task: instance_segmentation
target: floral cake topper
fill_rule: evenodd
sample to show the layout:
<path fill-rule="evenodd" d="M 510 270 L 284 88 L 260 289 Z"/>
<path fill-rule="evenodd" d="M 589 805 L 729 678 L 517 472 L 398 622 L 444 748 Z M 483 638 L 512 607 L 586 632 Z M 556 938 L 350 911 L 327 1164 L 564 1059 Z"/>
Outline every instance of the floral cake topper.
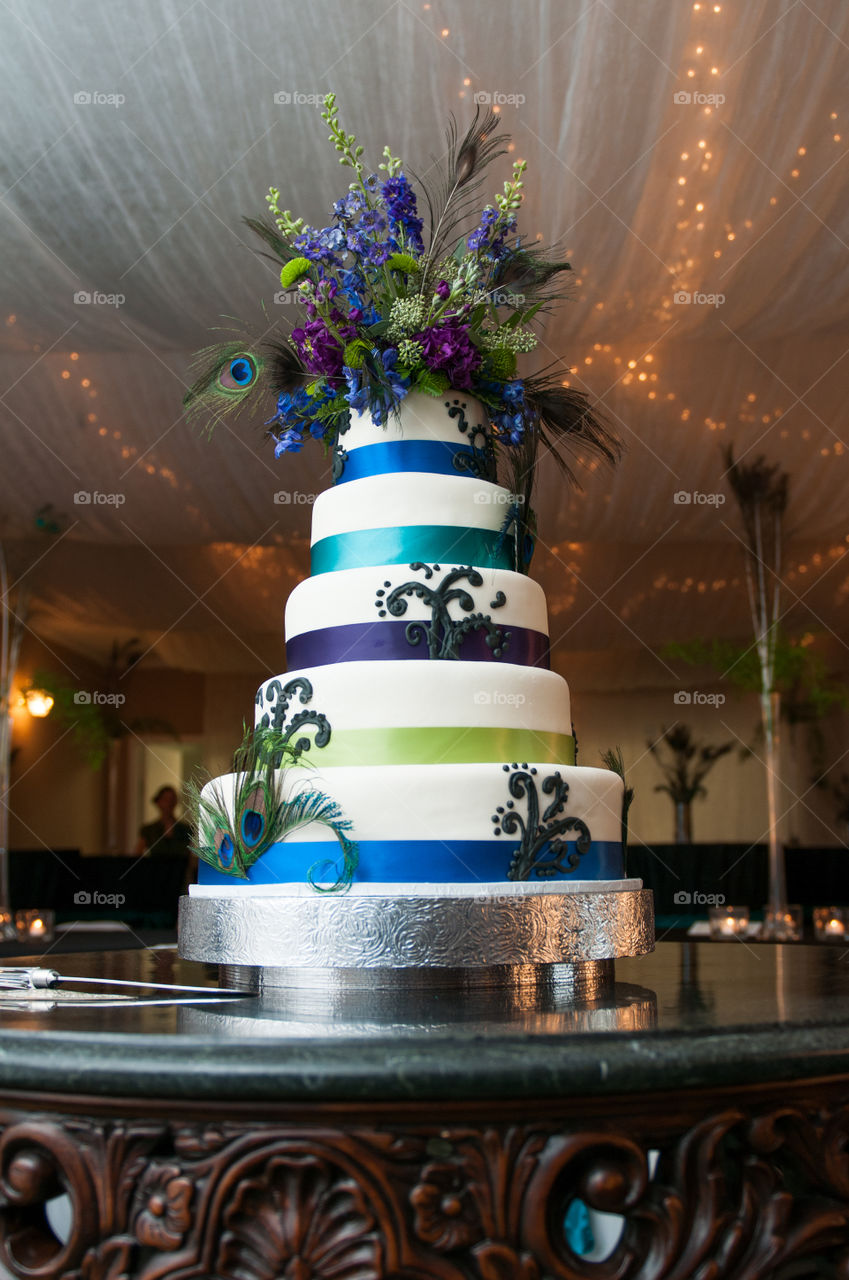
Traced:
<path fill-rule="evenodd" d="M 521 377 L 517 360 L 538 345 L 531 323 L 564 296 L 559 282 L 570 266 L 536 243 L 525 244 L 517 229 L 517 214 L 523 199 L 524 160 L 516 160 L 501 192 L 480 210 L 481 185 L 489 164 L 508 149 L 496 115 L 478 111 L 466 135 L 459 141 L 453 121 L 448 130 L 446 160 L 432 186 L 419 183 L 419 195 L 401 160 L 386 147 L 376 171 L 365 166 L 363 147 L 340 126 L 334 93 L 326 95 L 322 114 L 340 161 L 354 175 L 346 193 L 334 202 L 329 225 L 314 229 L 282 207 L 279 188 L 268 189 L 268 218 L 245 220 L 281 265 L 281 287 L 292 291 L 304 314 L 300 324 L 253 344 L 239 337 L 198 353 L 195 380 L 184 401 L 190 415 L 210 427 L 247 406 L 262 405 L 276 454 L 298 451 L 309 438 L 332 447 L 349 426 L 351 412 L 367 412 L 382 425 L 412 391 L 443 397 L 449 389 L 462 389 L 484 404 L 495 449 L 509 453 L 527 488 L 539 444 L 547 445 L 571 478 L 559 446 L 571 444 L 613 460 L 617 447 L 583 393 L 563 384 L 561 368 Z"/>

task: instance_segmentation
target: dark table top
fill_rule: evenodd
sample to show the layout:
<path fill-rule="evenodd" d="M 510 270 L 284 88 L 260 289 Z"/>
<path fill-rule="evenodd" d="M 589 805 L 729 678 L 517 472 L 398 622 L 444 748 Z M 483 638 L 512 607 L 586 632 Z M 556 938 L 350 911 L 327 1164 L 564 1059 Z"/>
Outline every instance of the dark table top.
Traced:
<path fill-rule="evenodd" d="M 661 942 L 652 956 L 617 961 L 615 989 L 607 999 L 574 1002 L 555 991 L 531 995 L 525 988 L 413 993 L 288 990 L 269 1003 L 242 997 L 161 1005 L 115 1005 L 102 997 L 38 1008 L 0 1006 L 0 1085 L 2 1089 L 129 1097 L 266 1100 L 564 1097 L 849 1074 L 849 950 L 841 946 L 752 946 L 733 942 Z M 66 974 L 217 986 L 217 969 L 179 960 L 173 948 L 35 956 L 28 963 L 52 965 Z"/>

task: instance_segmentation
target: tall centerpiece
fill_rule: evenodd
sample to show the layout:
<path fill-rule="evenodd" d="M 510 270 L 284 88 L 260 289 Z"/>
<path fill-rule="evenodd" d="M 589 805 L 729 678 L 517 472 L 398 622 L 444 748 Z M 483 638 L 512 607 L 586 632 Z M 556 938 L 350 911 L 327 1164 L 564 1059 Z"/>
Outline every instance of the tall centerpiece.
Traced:
<path fill-rule="evenodd" d="M 478 113 L 462 140 L 450 128 L 446 162 L 436 183 L 418 191 L 388 147 L 376 171 L 366 169 L 361 145 L 340 126 L 333 94 L 322 111 L 335 149 L 353 179 L 323 229 L 303 225 L 270 187 L 266 220 L 246 219 L 280 266 L 280 283 L 303 307 L 302 323 L 253 342 L 240 335 L 201 353 L 186 408 L 209 429 L 227 416 L 255 407 L 279 458 L 315 439 L 332 458 L 332 487 L 319 495 L 312 509 L 311 576 L 295 588 L 286 604 L 287 673 L 264 680 L 256 695 L 255 724 L 236 753 L 233 772 L 192 793 L 201 876 L 181 908 L 181 954 L 249 971 L 269 984 L 329 970 L 360 978 L 413 972 L 491 974 L 509 965 L 513 977 L 541 967 L 608 980 L 613 956 L 640 953 L 653 945 L 651 904 L 638 882 L 624 878 L 623 780 L 615 771 L 577 767 L 567 684 L 551 668 L 544 592 L 527 576 L 536 534 L 532 502 L 536 463 L 550 453 L 570 481 L 569 450 L 615 458 L 617 447 L 583 394 L 565 385 L 560 369 L 520 376 L 517 360 L 537 346 L 532 322 L 560 299 L 567 263 L 517 233 L 525 164 L 517 160 L 500 193 L 480 211 L 479 190 L 489 164 L 507 149 L 495 115 Z"/>

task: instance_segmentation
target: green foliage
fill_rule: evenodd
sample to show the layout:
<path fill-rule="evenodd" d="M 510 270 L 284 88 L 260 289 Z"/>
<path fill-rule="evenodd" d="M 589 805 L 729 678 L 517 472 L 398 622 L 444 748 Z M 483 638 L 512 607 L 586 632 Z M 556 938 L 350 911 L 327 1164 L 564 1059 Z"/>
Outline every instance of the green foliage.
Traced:
<path fill-rule="evenodd" d="M 656 741 L 648 741 L 647 746 L 664 774 L 665 782 L 656 786 L 654 791 L 667 793 L 675 803 L 689 804 L 695 797 L 707 795 L 703 781 L 717 760 L 733 749 L 734 743 L 730 741 L 719 745 L 702 744 L 693 740 L 691 728 L 683 723 L 678 722 L 671 727 L 662 729 L 661 737 Z"/>
<path fill-rule="evenodd" d="M 292 259 L 283 266 L 280 273 L 280 282 L 283 289 L 287 289 L 309 273 L 311 265 L 309 260 L 304 257 L 297 257 Z"/>
<path fill-rule="evenodd" d="M 346 365 L 353 369 L 360 369 L 362 368 L 372 349 L 369 343 L 361 339 L 355 339 L 347 344 L 344 350 L 343 358 Z"/>
<path fill-rule="evenodd" d="M 397 252 L 390 255 L 387 259 L 386 265 L 392 270 L 399 271 L 409 275 L 420 271 L 421 267 L 415 257 L 407 253 L 399 253 Z"/>
<path fill-rule="evenodd" d="M 433 396 L 443 395 L 449 388 L 450 384 L 446 375 L 440 372 L 423 369 L 415 375 L 415 388 L 420 391 Z"/>
<path fill-rule="evenodd" d="M 782 696 L 783 712 L 788 720 L 795 723 L 819 720 L 835 707 L 849 706 L 849 689 L 831 675 L 822 657 L 813 650 L 809 636 L 795 640 L 776 630 L 774 648 L 774 666 L 772 687 L 764 692 L 779 692 Z M 660 652 L 667 659 L 679 659 L 691 665 L 710 667 L 742 691 L 762 693 L 761 663 L 755 645 L 719 639 L 697 640 L 668 644 Z"/>
<path fill-rule="evenodd" d="M 72 740 L 92 769 L 99 769 L 106 756 L 110 739 L 110 734 L 100 707 L 92 702 L 80 703 L 77 699 L 81 691 L 53 673 L 40 669 L 34 673 L 30 687 L 46 690 L 54 699 L 53 714 L 60 725 L 71 730 Z"/>
<path fill-rule="evenodd" d="M 625 772 L 624 761 L 621 749 L 618 745 L 600 753 L 603 765 L 608 769 L 616 773 L 622 778 L 624 785 L 621 823 L 622 827 L 622 838 L 623 850 L 627 849 L 628 825 L 628 814 L 634 798 L 635 793 L 634 788 L 625 785 Z"/>

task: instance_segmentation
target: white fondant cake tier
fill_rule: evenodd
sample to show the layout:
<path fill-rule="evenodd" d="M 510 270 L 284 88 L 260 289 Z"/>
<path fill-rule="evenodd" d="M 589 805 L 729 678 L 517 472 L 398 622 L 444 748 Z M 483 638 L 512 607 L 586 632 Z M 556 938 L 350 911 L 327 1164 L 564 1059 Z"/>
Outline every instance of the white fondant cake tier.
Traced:
<path fill-rule="evenodd" d="M 410 566 L 394 564 L 332 572 L 303 580 L 291 592 L 285 608 L 285 635 L 287 640 L 307 632 L 352 624 L 381 621 L 380 609 L 393 588 L 413 581 L 434 589 L 458 566 L 442 565 L 428 576 L 425 570 L 412 570 Z M 450 590 L 467 592 L 473 601 L 471 609 L 464 609 L 456 598 L 448 601 L 446 608 L 450 617 L 458 621 L 470 612 L 488 614 L 499 627 L 516 626 L 548 635 L 548 625 L 545 595 L 540 585 L 525 575 L 508 570 L 478 568 L 483 585 L 473 587 L 466 577 L 459 578 Z M 406 603 L 403 613 L 389 616 L 401 617 L 407 622 L 432 619 L 432 605 L 412 592 L 403 597 Z M 492 607 L 500 592 L 506 597 L 503 605 Z"/>
<path fill-rule="evenodd" d="M 420 471 L 371 476 L 325 490 L 318 495 L 313 508 L 311 543 L 315 545 L 325 539 L 366 530 L 432 526 L 499 532 L 508 516 L 512 495 L 502 486 L 472 477 L 436 475 Z"/>
<path fill-rule="evenodd" d="M 431 728 L 452 729 L 447 739 L 461 747 L 464 732 L 491 738 L 497 748 L 496 730 L 542 736 L 572 734 L 569 692 L 565 680 L 554 672 L 507 663 L 489 664 L 459 661 L 437 661 L 415 664 L 393 661 L 362 661 L 299 669 L 279 676 L 261 685 L 256 697 L 255 722 L 260 725 L 267 715 L 271 724 L 285 732 L 298 712 L 313 712 L 328 718 L 332 739 L 324 751 L 333 754 L 334 739 L 345 734 L 385 728 L 404 731 L 413 743 L 417 733 Z M 546 757 L 525 749 L 522 759 Z M 494 757 L 503 761 L 516 759 L 512 753 Z M 283 715 L 276 709 L 288 703 Z M 309 723 L 303 729 L 309 736 Z"/>
<path fill-rule="evenodd" d="M 451 392 L 444 396 L 434 397 L 420 393 L 412 393 L 400 404 L 398 413 L 390 415 L 385 425 L 375 425 L 370 414 L 352 413 L 350 427 L 340 438 L 341 445 L 349 453 L 356 449 L 372 445 L 404 441 L 439 441 L 459 445 L 473 445 L 475 431 L 486 429 L 488 418 L 480 402 L 463 393 Z M 468 428 L 462 432 L 461 425 L 464 421 Z"/>
<path fill-rule="evenodd" d="M 369 841 L 440 841 L 445 843 L 493 839 L 495 810 L 511 801 L 509 786 L 511 774 L 522 771 L 499 764 L 356 767 L 324 767 L 319 752 L 313 758 L 314 769 L 282 771 L 283 798 L 287 799 L 306 788 L 318 789 L 333 797 L 352 824 L 351 839 Z M 623 786 L 621 778 L 610 770 L 529 762 L 526 770 L 536 770 L 535 781 L 539 799 L 545 808 L 543 782 L 557 773 L 569 787 L 565 812 L 586 822 L 595 841 L 619 841 L 621 837 L 621 801 Z M 302 841 L 336 843 L 334 834 L 326 825 L 316 824 L 298 830 L 292 838 Z M 235 774 L 227 774 L 206 786 L 204 794 L 219 786 L 231 816 Z M 507 835 L 501 837 L 505 846 L 516 842 Z M 515 801 L 516 812 L 524 813 L 526 807 Z"/>
<path fill-rule="evenodd" d="M 524 878 L 538 883 L 556 879 L 612 879 L 622 876 L 621 820 L 622 780 L 612 771 L 537 763 L 325 768 L 318 756 L 315 771 L 292 770 L 278 773 L 282 799 L 288 800 L 306 790 L 332 797 L 351 824 L 345 835 L 358 844 L 359 858 L 355 879 L 359 882 L 421 885 L 430 882 L 486 883 Z M 311 874 L 319 884 L 334 881 L 342 854 L 338 838 L 326 824 L 312 823 L 290 832 L 286 839 L 270 845 L 248 870 L 252 883 L 302 882 Z M 204 796 L 221 804 L 229 817 L 231 831 L 245 830 L 245 813 L 234 811 L 237 775 L 229 774 L 206 786 Z M 233 882 L 225 872 L 202 866 L 200 883 Z M 518 860 L 524 860 L 525 877 L 513 876 Z M 554 865 L 554 873 L 536 872 L 534 868 Z M 557 863 L 558 845 L 564 852 Z"/>

